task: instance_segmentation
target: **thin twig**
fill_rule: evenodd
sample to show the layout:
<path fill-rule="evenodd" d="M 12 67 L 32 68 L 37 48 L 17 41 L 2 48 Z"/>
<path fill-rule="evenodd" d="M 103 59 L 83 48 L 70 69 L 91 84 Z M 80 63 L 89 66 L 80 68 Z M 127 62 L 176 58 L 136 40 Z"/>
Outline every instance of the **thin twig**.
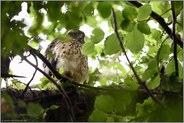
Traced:
<path fill-rule="evenodd" d="M 75 118 L 74 112 L 72 106 L 72 104 L 69 97 L 67 95 L 65 91 L 62 87 L 57 84 L 57 82 L 55 82 L 55 80 L 48 75 L 42 70 L 28 60 L 23 56 L 22 55 L 22 59 L 25 60 L 25 61 L 36 69 L 49 79 L 58 89 L 63 95 L 63 99 L 65 100 L 68 110 L 70 110 L 71 114 L 71 118 L 70 116 L 71 120 L 72 121 L 76 121 Z"/>
<path fill-rule="evenodd" d="M 158 100 L 148 88 L 145 83 L 145 82 L 142 81 L 139 77 L 130 61 L 127 54 L 126 53 L 125 49 L 123 45 L 120 37 L 118 32 L 117 25 L 116 16 L 114 10 L 115 9 L 112 9 L 112 13 L 114 26 L 114 31 L 118 40 L 120 46 L 125 55 L 126 58 L 130 66 L 131 70 L 132 70 L 134 75 L 137 80 L 139 85 L 143 88 L 145 89 L 148 94 L 154 101 L 160 105 L 161 105 L 160 101 Z"/>
<path fill-rule="evenodd" d="M 31 83 L 35 76 L 37 71 L 37 70 L 36 68 L 32 76 L 32 77 L 28 83 L 26 84 L 26 88 L 24 90 L 21 95 L 21 98 L 25 97 L 24 96 L 24 95 L 29 87 L 30 82 Z M 38 68 L 38 60 L 36 56 L 34 55 L 33 56 L 35 59 L 36 65 Z"/>
<path fill-rule="evenodd" d="M 175 73 L 177 77 L 178 75 L 178 66 L 177 53 L 177 48 L 176 35 L 176 31 L 175 33 L 176 29 L 175 31 L 176 18 L 175 9 L 174 3 L 175 2 L 171 1 L 171 5 L 172 15 L 172 19 L 173 20 L 172 23 L 173 21 L 172 26 L 173 31 L 172 29 L 172 34 L 174 42 L 174 51 L 173 51 L 175 66 Z"/>

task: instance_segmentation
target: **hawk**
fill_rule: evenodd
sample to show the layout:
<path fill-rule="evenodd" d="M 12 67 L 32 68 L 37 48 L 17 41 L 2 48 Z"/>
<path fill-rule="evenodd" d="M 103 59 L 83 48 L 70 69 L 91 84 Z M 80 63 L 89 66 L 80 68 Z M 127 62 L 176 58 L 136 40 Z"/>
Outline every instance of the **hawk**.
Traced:
<path fill-rule="evenodd" d="M 82 84 L 88 77 L 88 61 L 87 56 L 86 56 L 82 53 L 81 49 L 84 43 L 84 39 L 85 35 L 83 31 L 78 30 L 76 31 L 70 31 L 67 36 L 68 37 L 66 42 L 62 42 L 61 40 L 57 39 L 56 39 L 49 44 L 46 50 L 45 55 L 45 56 L 47 59 L 56 70 L 58 70 L 62 67 L 64 71 L 62 75 L 67 78 L 71 81 L 75 82 L 80 83 Z M 45 64 L 43 64 L 44 70 L 45 72 L 51 76 L 52 76 L 52 72 L 49 69 Z"/>

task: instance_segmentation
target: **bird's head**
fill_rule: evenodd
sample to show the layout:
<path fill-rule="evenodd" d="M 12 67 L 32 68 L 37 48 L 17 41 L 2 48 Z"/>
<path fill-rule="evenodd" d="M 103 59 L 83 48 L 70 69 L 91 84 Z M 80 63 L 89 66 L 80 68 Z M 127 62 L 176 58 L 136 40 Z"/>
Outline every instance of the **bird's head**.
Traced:
<path fill-rule="evenodd" d="M 83 32 L 79 30 L 75 31 L 71 30 L 73 31 L 69 31 L 68 35 L 73 39 L 80 42 L 80 43 L 84 44 L 84 38 L 85 36 L 84 32 Z"/>

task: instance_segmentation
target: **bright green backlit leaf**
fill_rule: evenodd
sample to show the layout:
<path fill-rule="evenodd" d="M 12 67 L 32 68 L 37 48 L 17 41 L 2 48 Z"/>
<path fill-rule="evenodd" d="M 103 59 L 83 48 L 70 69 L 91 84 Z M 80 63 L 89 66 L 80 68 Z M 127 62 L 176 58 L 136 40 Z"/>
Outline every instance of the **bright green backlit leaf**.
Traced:
<path fill-rule="evenodd" d="M 155 72 L 156 71 L 147 69 L 143 74 L 142 77 L 143 81 L 145 81 L 149 79 L 151 79 Z"/>
<path fill-rule="evenodd" d="M 108 112 L 112 112 L 112 111 L 114 107 L 115 102 L 113 98 L 111 96 L 107 95 L 101 95 L 96 97 L 95 105 L 96 109 L 103 110 L 101 111 Z"/>
<path fill-rule="evenodd" d="M 143 48 L 145 39 L 143 34 L 136 28 L 135 27 L 133 31 L 132 29 L 132 31 L 128 33 L 126 40 L 126 44 L 128 48 L 129 48 L 131 52 L 135 53 L 139 51 Z"/>
<path fill-rule="evenodd" d="M 114 122 L 114 117 L 112 116 L 110 117 L 108 117 L 106 121 L 107 122 Z"/>
<path fill-rule="evenodd" d="M 138 30 L 145 34 L 150 34 L 151 33 L 149 25 L 146 23 L 138 23 L 137 26 Z"/>
<path fill-rule="evenodd" d="M 104 31 L 99 28 L 95 28 L 92 32 L 92 34 L 91 41 L 95 44 L 99 43 L 104 37 L 105 33 L 103 32 Z"/>
<path fill-rule="evenodd" d="M 155 39 L 157 41 L 159 41 L 161 38 L 161 32 L 159 30 L 153 29 L 151 30 L 152 38 Z"/>
<path fill-rule="evenodd" d="M 49 107 L 49 109 L 53 109 L 53 110 L 58 108 L 61 107 L 57 105 L 53 105 Z"/>
<path fill-rule="evenodd" d="M 126 79 L 125 77 L 124 83 L 126 88 L 130 90 L 137 90 L 138 89 L 138 85 L 137 81 L 136 81 L 132 78 L 131 77 L 127 77 Z"/>
<path fill-rule="evenodd" d="M 123 20 L 121 24 L 121 28 L 126 31 L 129 32 L 133 30 L 135 26 L 135 22 L 133 22 L 129 20 L 125 19 L 126 20 Z"/>
<path fill-rule="evenodd" d="M 64 69 L 62 68 L 60 68 L 59 71 L 60 74 L 63 74 L 64 73 Z"/>
<path fill-rule="evenodd" d="M 94 10 L 93 5 L 92 3 L 89 3 L 84 9 L 83 11 L 84 15 L 88 16 L 92 16 L 94 14 Z"/>
<path fill-rule="evenodd" d="M 175 63 L 173 59 L 167 64 L 167 65 L 165 69 L 165 73 L 166 75 L 170 75 L 175 72 Z M 179 73 L 179 78 L 182 79 L 183 79 L 183 68 L 181 64 L 182 63 L 178 63 Z"/>
<path fill-rule="evenodd" d="M 38 43 L 34 41 L 31 41 L 28 43 L 30 47 L 31 46 L 33 48 L 37 48 L 38 47 Z"/>
<path fill-rule="evenodd" d="M 120 52 L 120 47 L 117 39 L 115 33 L 112 34 L 106 38 L 104 45 L 105 49 L 105 53 L 108 55 L 111 55 L 117 53 L 119 50 Z"/>
<path fill-rule="evenodd" d="M 32 117 L 38 118 L 43 112 L 44 111 L 40 104 L 34 103 L 29 103 L 27 107 L 27 114 Z"/>
<path fill-rule="evenodd" d="M 146 4 L 144 5 L 139 8 L 138 9 L 138 17 L 137 15 L 138 20 L 144 20 L 148 18 L 150 15 L 152 11 L 151 8 L 152 7 L 148 4 Z"/>
<path fill-rule="evenodd" d="M 132 7 L 127 7 L 123 10 L 122 14 L 124 18 L 130 20 L 134 20 L 136 18 L 138 14 L 136 9 Z"/>
<path fill-rule="evenodd" d="M 160 76 L 158 75 L 154 77 L 153 76 L 152 80 L 147 83 L 146 83 L 149 89 L 152 89 L 150 90 L 154 89 L 159 86 L 160 82 Z"/>
<path fill-rule="evenodd" d="M 162 46 L 159 53 L 158 52 L 159 58 L 159 60 L 166 59 L 168 58 L 170 53 L 170 49 L 169 45 L 162 45 Z"/>
<path fill-rule="evenodd" d="M 111 9 L 112 7 L 110 3 L 106 2 L 99 2 L 98 6 L 97 7 L 98 10 L 102 17 L 105 18 L 109 17 L 111 13 Z"/>
<path fill-rule="evenodd" d="M 83 46 L 82 48 L 82 52 L 86 55 L 92 54 L 94 50 L 95 46 L 92 42 L 86 42 Z"/>
<path fill-rule="evenodd" d="M 108 116 L 105 112 L 98 110 L 94 110 L 90 116 L 89 119 L 89 121 L 98 122 L 105 122 L 106 121 Z"/>
<path fill-rule="evenodd" d="M 158 71 L 157 64 L 157 63 L 156 59 L 151 60 L 148 64 L 148 69 L 151 70 Z"/>

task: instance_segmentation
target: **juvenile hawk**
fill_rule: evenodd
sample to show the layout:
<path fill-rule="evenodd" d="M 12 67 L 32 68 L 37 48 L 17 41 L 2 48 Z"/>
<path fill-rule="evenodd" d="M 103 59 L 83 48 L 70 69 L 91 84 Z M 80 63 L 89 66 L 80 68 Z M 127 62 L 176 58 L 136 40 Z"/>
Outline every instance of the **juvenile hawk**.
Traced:
<path fill-rule="evenodd" d="M 64 76 L 72 81 L 79 83 L 83 83 L 88 77 L 88 61 L 86 56 L 82 54 L 81 48 L 84 43 L 84 41 L 85 33 L 79 30 L 77 31 L 71 31 L 68 33 L 69 39 L 67 42 L 63 42 L 57 39 L 50 43 L 46 50 L 45 55 L 45 56 L 47 59 L 56 70 L 63 68 L 64 71 L 63 76 Z M 45 72 L 51 76 L 53 74 L 45 64 L 43 64 L 44 70 Z"/>

